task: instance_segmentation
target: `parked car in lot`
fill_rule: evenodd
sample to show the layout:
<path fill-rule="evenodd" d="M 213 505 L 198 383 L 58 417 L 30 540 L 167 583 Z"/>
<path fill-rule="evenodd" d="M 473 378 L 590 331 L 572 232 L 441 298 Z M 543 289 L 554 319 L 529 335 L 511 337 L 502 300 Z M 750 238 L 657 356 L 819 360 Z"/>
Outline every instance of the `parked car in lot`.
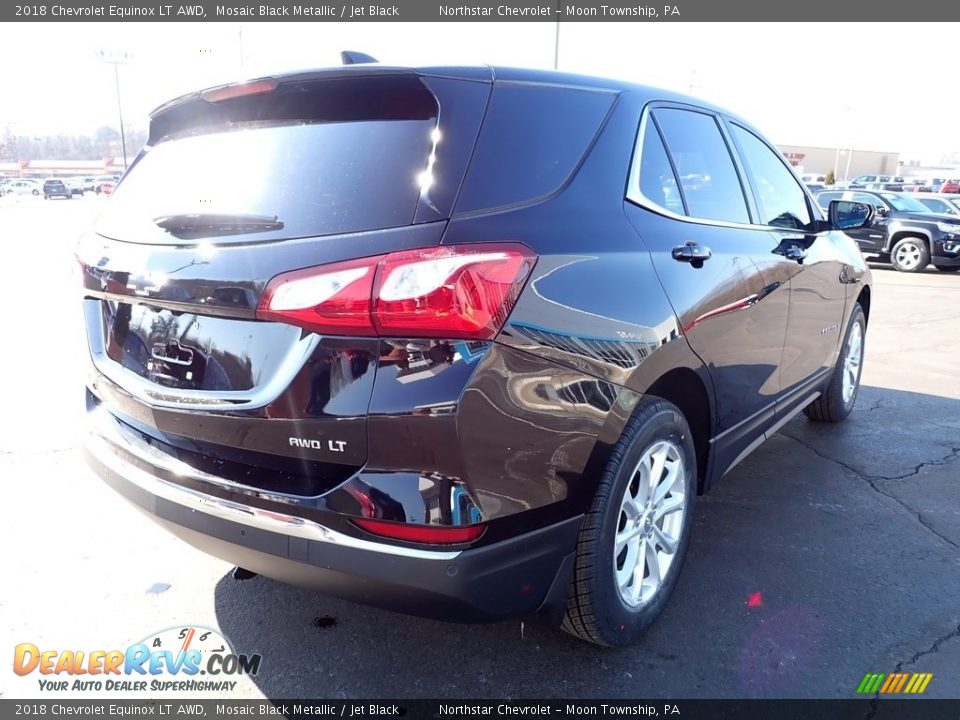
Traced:
<path fill-rule="evenodd" d="M 71 192 L 72 195 L 77 195 L 82 196 L 84 192 L 84 182 L 83 178 L 68 178 L 63 181 L 64 183 Z"/>
<path fill-rule="evenodd" d="M 960 179 L 946 179 L 938 191 L 942 194 L 955 194 L 960 193 Z"/>
<path fill-rule="evenodd" d="M 900 176 L 880 175 L 861 175 L 856 177 L 849 183 L 848 187 L 852 189 L 857 188 L 893 191 L 903 191 L 904 178 Z"/>
<path fill-rule="evenodd" d="M 605 645 L 632 644 L 663 609 L 679 577 L 694 525 L 693 502 L 770 434 L 802 410 L 816 421 L 842 421 L 856 403 L 871 299 L 871 272 L 847 232 L 871 222 L 872 205 L 838 200 L 824 217 L 777 149 L 746 121 L 695 99 L 616 81 L 534 70 L 451 67 L 412 69 L 357 67 L 285 75 L 188 94 L 152 113 L 150 151 L 139 156 L 90 234 L 78 244 L 89 352 L 87 459 L 107 483 L 163 526 L 194 545 L 251 571 L 374 605 L 452 620 L 490 620 L 539 611 L 579 638 Z M 262 148 L 256 174 L 249 173 L 250 147 Z"/>
<path fill-rule="evenodd" d="M 916 197 L 916 200 L 928 208 L 929 212 L 945 215 L 956 216 L 960 216 L 960 196 L 956 195 L 944 195 L 924 194 Z"/>
<path fill-rule="evenodd" d="M 55 197 L 60 197 L 68 199 L 72 199 L 72 192 L 65 184 L 63 180 L 54 178 L 45 180 L 42 187 L 43 191 L 43 196 L 45 200 Z"/>
<path fill-rule="evenodd" d="M 960 219 L 949 214 L 935 215 L 918 197 L 890 192 L 845 190 L 821 192 L 817 196 L 817 202 L 822 208 L 837 200 L 870 203 L 876 207 L 878 213 L 871 225 L 846 231 L 857 243 L 864 254 L 874 255 L 891 262 L 895 269 L 905 272 L 922 272 L 931 262 L 943 272 L 956 272 L 960 267 Z"/>
<path fill-rule="evenodd" d="M 6 184 L 3 189 L 4 194 L 10 195 L 14 194 L 39 196 L 42 192 L 42 186 L 35 181 L 27 179 L 17 179 Z"/>
<path fill-rule="evenodd" d="M 928 178 L 906 178 L 901 189 L 906 192 L 925 193 L 930 193 L 937 192 L 939 187 L 943 183 L 940 180 Z"/>
<path fill-rule="evenodd" d="M 108 176 L 103 176 L 97 177 L 94 183 L 94 191 L 98 194 L 103 193 L 105 184 L 111 187 L 105 192 L 109 193 L 116 185 L 119 180 L 119 176 L 110 175 Z"/>
<path fill-rule="evenodd" d="M 805 174 L 801 176 L 801 180 L 804 184 L 808 185 L 813 184 L 826 184 L 826 175 L 820 174 Z"/>

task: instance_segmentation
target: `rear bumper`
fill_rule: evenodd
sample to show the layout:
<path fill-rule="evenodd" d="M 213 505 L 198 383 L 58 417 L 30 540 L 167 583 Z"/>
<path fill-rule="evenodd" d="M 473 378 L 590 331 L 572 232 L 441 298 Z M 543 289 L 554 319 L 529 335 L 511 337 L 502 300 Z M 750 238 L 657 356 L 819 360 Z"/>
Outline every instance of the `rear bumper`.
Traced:
<path fill-rule="evenodd" d="M 471 549 L 423 549 L 379 543 L 339 532 L 315 522 L 216 497 L 176 484 L 127 461 L 110 440 L 93 430 L 86 439 L 85 453 L 88 463 L 108 484 L 173 534 L 203 551 L 267 577 L 302 586 L 313 587 L 331 595 L 366 604 L 437 619 L 466 622 L 491 621 L 538 611 L 556 617 L 565 602 L 581 516 L 483 547 Z"/>

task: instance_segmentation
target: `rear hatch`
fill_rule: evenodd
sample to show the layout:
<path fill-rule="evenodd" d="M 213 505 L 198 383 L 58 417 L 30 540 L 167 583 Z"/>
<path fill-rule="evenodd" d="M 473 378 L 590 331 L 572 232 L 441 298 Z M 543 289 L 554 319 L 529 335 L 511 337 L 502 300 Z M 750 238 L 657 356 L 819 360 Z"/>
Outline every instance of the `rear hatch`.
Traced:
<path fill-rule="evenodd" d="M 191 94 L 160 108 L 152 116 L 150 140 L 116 190 L 95 228 L 77 247 L 84 285 L 87 335 L 93 366 L 89 382 L 92 405 L 105 405 L 128 431 L 194 467 L 215 468 L 228 480 L 281 494 L 315 495 L 330 489 L 361 467 L 366 459 L 366 416 L 380 349 L 377 337 L 330 337 L 288 324 L 257 319 L 257 307 L 271 278 L 294 270 L 408 249 L 438 246 L 477 135 L 489 91 L 489 82 L 386 68 L 346 69 L 273 78 Z"/>

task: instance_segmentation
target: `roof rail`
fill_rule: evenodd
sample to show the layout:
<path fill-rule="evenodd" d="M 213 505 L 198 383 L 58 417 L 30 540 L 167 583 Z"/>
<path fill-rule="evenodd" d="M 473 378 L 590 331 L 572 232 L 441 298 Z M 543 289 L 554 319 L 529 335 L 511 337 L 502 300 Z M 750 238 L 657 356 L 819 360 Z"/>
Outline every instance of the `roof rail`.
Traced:
<path fill-rule="evenodd" d="M 340 53 L 343 65 L 374 63 L 380 62 L 376 58 L 364 53 L 353 51 L 343 51 Z"/>

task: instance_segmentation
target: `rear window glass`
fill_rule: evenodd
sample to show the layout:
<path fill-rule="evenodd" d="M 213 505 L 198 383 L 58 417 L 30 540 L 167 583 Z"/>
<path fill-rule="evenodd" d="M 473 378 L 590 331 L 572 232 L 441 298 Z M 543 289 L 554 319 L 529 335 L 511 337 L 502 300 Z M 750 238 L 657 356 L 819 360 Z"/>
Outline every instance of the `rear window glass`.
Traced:
<path fill-rule="evenodd" d="M 101 234 L 115 239 L 149 243 L 183 243 L 156 223 L 170 217 L 253 217 L 260 223 L 242 233 L 223 232 L 212 239 L 218 242 L 245 242 L 326 235 L 401 226 L 412 222 L 420 194 L 421 175 L 427 170 L 436 124 L 436 100 L 421 86 L 400 88 L 407 80 L 391 82 L 392 98 L 378 86 L 355 80 L 349 84 L 319 83 L 260 97 L 254 96 L 212 105 L 201 100 L 156 119 L 151 132 L 160 136 L 119 184 L 96 229 Z"/>
<path fill-rule="evenodd" d="M 639 179 L 641 192 L 650 201 L 668 210 L 680 215 L 685 214 L 685 209 L 680 195 L 676 178 L 656 127 L 652 122 L 648 122 L 645 129 L 640 157 Z"/>
<path fill-rule="evenodd" d="M 476 149 L 457 208 L 457 212 L 468 212 L 512 205 L 541 198 L 556 192 L 573 173 L 600 127 L 615 98 L 613 93 L 577 89 L 504 83 L 495 85 Z"/>
<path fill-rule="evenodd" d="M 689 215 L 696 218 L 744 223 L 750 222 L 740 181 L 725 141 L 713 116 L 697 112 L 667 108 L 654 110 L 653 114 L 662 132 L 669 152 L 679 176 L 682 191 Z"/>

